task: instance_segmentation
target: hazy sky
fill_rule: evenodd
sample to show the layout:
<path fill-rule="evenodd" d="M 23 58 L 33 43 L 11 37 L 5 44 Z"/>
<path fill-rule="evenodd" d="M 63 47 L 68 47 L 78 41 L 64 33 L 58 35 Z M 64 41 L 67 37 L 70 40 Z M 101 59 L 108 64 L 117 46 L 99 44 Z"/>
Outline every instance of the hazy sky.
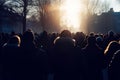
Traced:
<path fill-rule="evenodd" d="M 120 11 L 120 3 L 117 2 L 117 0 L 109 0 L 110 4 L 110 7 L 115 9 L 113 10 L 116 11 L 118 11 L 116 12 Z"/>

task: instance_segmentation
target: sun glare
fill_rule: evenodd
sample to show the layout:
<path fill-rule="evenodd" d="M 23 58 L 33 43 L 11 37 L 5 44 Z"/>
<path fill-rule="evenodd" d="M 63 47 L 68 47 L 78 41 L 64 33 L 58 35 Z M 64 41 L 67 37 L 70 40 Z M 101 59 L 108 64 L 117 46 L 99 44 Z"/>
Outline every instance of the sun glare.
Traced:
<path fill-rule="evenodd" d="M 66 29 L 70 30 L 71 32 L 75 32 L 80 31 L 80 16 L 81 8 L 81 4 L 80 0 L 66 0 L 62 3 L 64 4 L 61 4 L 60 8 L 61 14 L 61 26 L 62 26 Z"/>

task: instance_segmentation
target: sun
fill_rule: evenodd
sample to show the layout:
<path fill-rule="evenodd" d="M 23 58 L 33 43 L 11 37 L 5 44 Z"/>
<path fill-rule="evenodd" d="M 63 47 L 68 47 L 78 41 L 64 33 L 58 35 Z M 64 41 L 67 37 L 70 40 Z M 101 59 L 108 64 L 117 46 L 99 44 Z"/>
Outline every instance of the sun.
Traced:
<path fill-rule="evenodd" d="M 71 32 L 75 32 L 80 31 L 80 23 L 81 25 L 80 16 L 81 18 L 80 13 L 82 9 L 81 7 L 81 3 L 80 0 L 66 0 L 62 3 L 64 4 L 61 4 L 60 8 L 61 16 L 61 26 L 62 26 L 67 29 L 71 31 Z"/>

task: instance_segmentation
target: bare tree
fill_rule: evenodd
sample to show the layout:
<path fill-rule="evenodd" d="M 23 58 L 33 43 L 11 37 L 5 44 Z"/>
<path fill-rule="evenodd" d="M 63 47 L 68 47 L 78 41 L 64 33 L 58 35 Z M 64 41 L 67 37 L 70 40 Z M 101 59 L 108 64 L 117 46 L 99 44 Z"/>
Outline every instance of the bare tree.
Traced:
<path fill-rule="evenodd" d="M 22 0 L 23 2 L 23 13 L 22 11 L 23 15 L 23 32 L 27 31 L 26 30 L 26 23 L 27 11 L 28 4 L 28 0 Z"/>
<path fill-rule="evenodd" d="M 7 0 L 8 3 L 6 5 L 10 8 L 11 8 L 21 15 L 23 19 L 22 21 L 23 25 L 23 33 L 26 29 L 26 23 L 27 15 L 32 16 L 32 12 L 31 14 L 28 14 L 31 8 L 32 10 L 33 8 L 34 6 L 36 10 L 37 8 L 38 14 L 39 12 L 40 20 L 39 18 L 42 28 L 43 26 L 43 31 L 48 24 L 49 26 L 50 21 L 50 17 L 51 13 L 50 8 L 51 10 L 51 0 Z"/>
<path fill-rule="evenodd" d="M 103 0 L 105 1 L 101 4 L 100 9 L 101 7 L 101 13 L 104 12 L 108 12 L 109 8 L 110 10 L 110 5 L 109 0 Z"/>
<path fill-rule="evenodd" d="M 85 8 L 85 12 L 84 19 L 86 22 L 84 24 L 86 23 L 86 25 L 84 25 L 88 32 L 89 32 L 89 28 L 88 30 L 89 27 L 88 27 L 93 19 L 94 14 L 101 14 L 103 12 L 107 12 L 107 11 L 109 8 L 109 4 L 108 0 L 100 1 L 102 0 L 83 0 L 83 3 Z"/>
<path fill-rule="evenodd" d="M 3 5 L 5 2 L 5 0 L 1 0 L 0 3 L 0 5 Z"/>
<path fill-rule="evenodd" d="M 16 13 L 20 14 L 22 17 L 23 31 L 24 33 L 26 30 L 26 21 L 27 15 L 29 11 L 30 8 L 27 7 L 32 6 L 33 6 L 33 4 L 34 0 L 6 0 L 6 4 L 5 5 L 9 7 L 11 9 L 15 11 L 16 11 Z"/>
<path fill-rule="evenodd" d="M 41 25 L 40 25 L 43 29 L 44 31 L 47 24 L 49 11 L 50 4 L 50 0 L 37 0 L 37 3 L 36 3 L 38 7 L 37 9 L 39 16 L 39 20 Z"/>
<path fill-rule="evenodd" d="M 59 3 L 60 0 L 38 0 L 37 2 L 37 6 L 38 6 L 37 10 L 39 14 L 40 25 L 42 28 L 42 30 L 48 30 L 49 31 L 54 30 L 58 28 L 57 26 L 59 25 L 59 11 L 58 7 Z"/>
<path fill-rule="evenodd" d="M 94 14 L 95 11 L 98 6 L 99 0 L 84 0 L 83 3 L 85 7 L 87 15 L 88 14 Z"/>

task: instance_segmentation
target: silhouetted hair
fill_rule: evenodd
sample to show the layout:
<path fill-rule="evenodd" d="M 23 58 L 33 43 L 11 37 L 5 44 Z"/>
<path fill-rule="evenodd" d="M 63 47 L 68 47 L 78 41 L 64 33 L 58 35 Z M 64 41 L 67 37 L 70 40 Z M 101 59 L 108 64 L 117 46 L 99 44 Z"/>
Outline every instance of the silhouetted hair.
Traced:
<path fill-rule="evenodd" d="M 100 42 L 103 41 L 103 38 L 100 36 L 96 38 L 96 42 Z"/>
<path fill-rule="evenodd" d="M 94 32 L 90 32 L 89 36 L 92 37 L 96 36 L 95 35 L 95 33 Z"/>
<path fill-rule="evenodd" d="M 108 34 L 110 36 L 114 36 L 115 33 L 113 31 L 109 31 Z"/>
<path fill-rule="evenodd" d="M 96 44 L 96 38 L 94 37 L 88 37 L 88 44 Z"/>
<path fill-rule="evenodd" d="M 60 37 L 71 37 L 71 32 L 68 30 L 63 30 L 60 35 Z"/>
<path fill-rule="evenodd" d="M 30 42 L 34 40 L 34 35 L 32 30 L 27 30 L 23 35 L 23 40 L 26 42 L 30 41 Z"/>
<path fill-rule="evenodd" d="M 7 44 L 15 44 L 19 46 L 20 46 L 21 40 L 19 36 L 17 35 L 13 35 L 15 36 L 12 36 L 9 40 Z"/>
<path fill-rule="evenodd" d="M 55 45 L 59 44 L 60 45 L 67 45 L 68 47 L 68 44 L 70 48 L 70 45 L 73 46 L 75 46 L 75 40 L 73 38 L 72 40 L 71 33 L 69 30 L 63 30 L 60 35 L 60 36 L 55 39 L 54 42 Z"/>

